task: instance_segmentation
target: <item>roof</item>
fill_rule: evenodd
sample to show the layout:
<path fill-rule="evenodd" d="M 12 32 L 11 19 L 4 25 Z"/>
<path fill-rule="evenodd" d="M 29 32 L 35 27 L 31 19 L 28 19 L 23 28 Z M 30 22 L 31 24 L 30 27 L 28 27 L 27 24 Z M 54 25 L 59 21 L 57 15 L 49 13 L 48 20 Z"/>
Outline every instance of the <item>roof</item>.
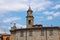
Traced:
<path fill-rule="evenodd" d="M 0 34 L 1 35 L 6 36 L 10 36 L 12 34 Z"/>
<path fill-rule="evenodd" d="M 39 24 L 35 24 L 37 25 L 33 25 L 33 27 L 43 27 L 43 25 Z"/>
<path fill-rule="evenodd" d="M 15 31 L 26 30 L 33 30 L 44 29 L 60 29 L 60 27 L 56 26 L 52 27 L 37 27 L 27 28 L 23 28 L 12 30 L 10 30 L 10 32 Z"/>

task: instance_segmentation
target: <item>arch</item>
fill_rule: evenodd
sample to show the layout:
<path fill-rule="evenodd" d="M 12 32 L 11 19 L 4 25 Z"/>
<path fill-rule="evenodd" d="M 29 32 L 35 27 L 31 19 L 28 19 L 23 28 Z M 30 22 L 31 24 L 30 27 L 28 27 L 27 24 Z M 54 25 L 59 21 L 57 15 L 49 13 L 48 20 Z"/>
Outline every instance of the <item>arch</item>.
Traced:
<path fill-rule="evenodd" d="M 7 36 L 6 40 L 10 40 L 9 36 L 8 38 Z"/>

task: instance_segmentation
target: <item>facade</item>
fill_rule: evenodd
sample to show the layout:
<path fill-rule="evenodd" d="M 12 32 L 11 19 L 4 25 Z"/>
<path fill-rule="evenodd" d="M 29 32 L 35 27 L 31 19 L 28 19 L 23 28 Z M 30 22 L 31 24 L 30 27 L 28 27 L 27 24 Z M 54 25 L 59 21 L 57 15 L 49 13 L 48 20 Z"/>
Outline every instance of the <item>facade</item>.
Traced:
<path fill-rule="evenodd" d="M 30 7 L 29 8 L 27 12 L 26 21 L 26 28 L 22 28 L 18 29 L 16 27 L 16 23 L 14 23 L 13 28 L 12 26 L 10 31 L 11 33 L 11 40 L 60 40 L 60 27 L 55 26 L 53 27 L 46 27 L 40 24 L 41 25 L 36 24 L 38 25 L 34 25 L 34 18 L 32 14 L 33 11 L 32 11 Z"/>
<path fill-rule="evenodd" d="M 11 35 L 9 34 L 0 34 L 0 40 L 11 40 Z"/>

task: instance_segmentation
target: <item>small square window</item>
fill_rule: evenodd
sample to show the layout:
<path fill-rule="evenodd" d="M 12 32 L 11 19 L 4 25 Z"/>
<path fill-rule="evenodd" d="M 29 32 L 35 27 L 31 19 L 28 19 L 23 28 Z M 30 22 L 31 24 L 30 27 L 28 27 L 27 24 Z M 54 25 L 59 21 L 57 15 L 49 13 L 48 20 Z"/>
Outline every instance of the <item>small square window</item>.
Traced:
<path fill-rule="evenodd" d="M 50 30 L 50 34 L 48 35 L 52 36 L 53 34 L 53 30 Z"/>
<path fill-rule="evenodd" d="M 41 30 L 41 36 L 44 36 L 44 30 Z"/>
<path fill-rule="evenodd" d="M 29 31 L 29 36 L 32 36 L 32 31 Z"/>
<path fill-rule="evenodd" d="M 20 37 L 23 37 L 24 36 L 24 32 L 22 30 L 20 33 Z"/>
<path fill-rule="evenodd" d="M 31 24 L 31 20 L 29 20 L 29 24 Z"/>

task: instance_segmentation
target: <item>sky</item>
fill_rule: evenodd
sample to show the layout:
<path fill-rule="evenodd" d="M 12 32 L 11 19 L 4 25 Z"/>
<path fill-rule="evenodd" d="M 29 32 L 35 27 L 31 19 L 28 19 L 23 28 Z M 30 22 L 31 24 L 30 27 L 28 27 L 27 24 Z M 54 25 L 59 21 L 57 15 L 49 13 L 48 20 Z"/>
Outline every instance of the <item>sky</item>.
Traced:
<path fill-rule="evenodd" d="M 32 13 L 34 17 L 34 25 L 37 24 L 41 24 L 45 26 L 52 26 L 50 25 L 55 26 L 60 26 L 60 0 L 0 0 L 0 33 L 11 33 L 9 31 L 15 22 L 17 27 L 18 28 L 22 28 L 20 27 L 25 28 L 26 26 L 26 21 L 27 11 L 29 7 L 29 4 L 30 6 L 33 11 L 33 13 Z"/>

